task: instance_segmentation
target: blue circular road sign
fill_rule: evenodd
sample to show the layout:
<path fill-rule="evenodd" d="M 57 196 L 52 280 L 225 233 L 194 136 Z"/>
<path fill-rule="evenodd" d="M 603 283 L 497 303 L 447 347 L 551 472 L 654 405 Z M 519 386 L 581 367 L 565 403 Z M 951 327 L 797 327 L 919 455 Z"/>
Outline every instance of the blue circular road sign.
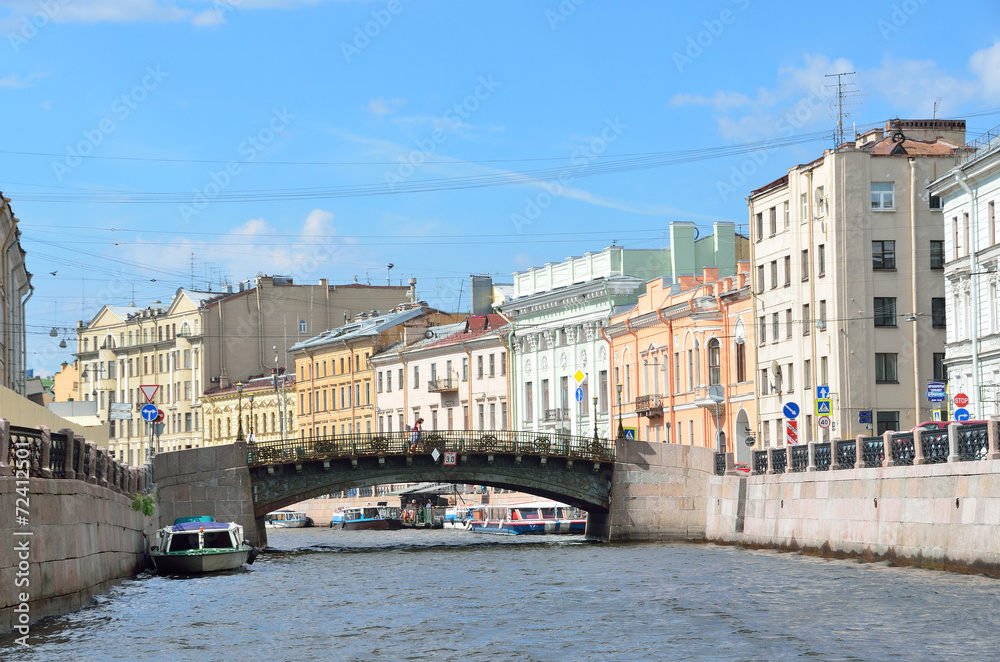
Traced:
<path fill-rule="evenodd" d="M 582 402 L 583 398 L 583 392 L 582 387 L 578 387 L 575 391 L 575 400 L 578 402 Z"/>
<path fill-rule="evenodd" d="M 141 412 L 141 417 L 145 420 L 151 422 L 155 421 L 159 413 L 158 408 L 153 404 L 147 404 L 142 407 Z"/>
<path fill-rule="evenodd" d="M 967 409 L 963 408 L 959 408 L 954 411 L 954 419 L 957 421 L 966 421 L 970 419 L 970 413 Z"/>
<path fill-rule="evenodd" d="M 800 408 L 795 402 L 789 402 L 784 405 L 783 412 L 785 417 L 792 420 L 796 419 L 800 412 Z"/>

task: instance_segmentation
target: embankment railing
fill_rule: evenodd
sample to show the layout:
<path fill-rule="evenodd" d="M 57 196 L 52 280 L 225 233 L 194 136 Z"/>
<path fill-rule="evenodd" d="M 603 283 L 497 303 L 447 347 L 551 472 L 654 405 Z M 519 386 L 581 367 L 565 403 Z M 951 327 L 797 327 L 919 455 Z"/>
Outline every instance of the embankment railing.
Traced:
<path fill-rule="evenodd" d="M 753 475 L 814 471 L 888 467 L 1000 459 L 1000 421 L 964 425 L 956 423 L 942 429 L 919 429 L 909 432 L 887 432 L 879 436 L 817 442 L 754 451 L 749 469 Z M 717 454 L 715 472 L 718 476 L 726 473 L 726 462 L 723 454 Z"/>
<path fill-rule="evenodd" d="M 47 427 L 29 428 L 10 425 L 8 421 L 0 418 L 0 475 L 13 476 L 19 480 L 38 478 L 79 480 L 109 488 L 116 492 L 129 496 L 151 489 L 151 484 L 146 467 L 140 468 L 129 467 L 109 455 L 108 451 L 68 429 L 52 432 Z"/>

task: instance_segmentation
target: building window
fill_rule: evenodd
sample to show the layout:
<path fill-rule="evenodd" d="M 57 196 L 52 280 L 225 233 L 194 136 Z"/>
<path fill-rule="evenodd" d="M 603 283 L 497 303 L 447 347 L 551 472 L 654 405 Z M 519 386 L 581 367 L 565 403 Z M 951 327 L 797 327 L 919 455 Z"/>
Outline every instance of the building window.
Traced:
<path fill-rule="evenodd" d="M 894 239 L 887 241 L 872 241 L 873 270 L 896 270 L 895 260 Z"/>
<path fill-rule="evenodd" d="M 806 249 L 801 251 L 801 279 L 803 282 L 809 280 L 810 271 L 809 258 L 809 253 L 808 249 Z"/>
<path fill-rule="evenodd" d="M 785 313 L 786 315 L 786 338 L 788 339 L 792 338 L 793 330 L 793 313 L 792 309 L 786 309 Z"/>
<path fill-rule="evenodd" d="M 944 240 L 930 240 L 930 268 L 939 270 L 944 268 L 945 259 L 944 246 Z"/>
<path fill-rule="evenodd" d="M 760 369 L 760 384 L 759 391 L 761 395 L 768 395 L 770 392 L 770 386 L 768 380 L 768 371 L 765 367 L 764 369 Z"/>
<path fill-rule="evenodd" d="M 898 383 L 897 364 L 897 353 L 875 353 L 875 360 L 876 383 Z"/>
<path fill-rule="evenodd" d="M 771 289 L 775 289 L 779 286 L 778 277 L 778 264 L 777 260 L 771 261 Z"/>
<path fill-rule="evenodd" d="M 477 379 L 482 379 L 484 376 L 484 357 L 485 356 L 481 355 L 477 357 Z"/>
<path fill-rule="evenodd" d="M 708 351 L 709 381 L 710 385 L 716 385 L 721 384 L 721 345 L 718 339 L 713 338 L 709 342 L 707 347 Z"/>
<path fill-rule="evenodd" d="M 896 302 L 896 297 L 874 297 L 874 326 L 879 327 L 893 327 L 897 326 Z"/>
<path fill-rule="evenodd" d="M 550 399 L 549 397 L 550 393 L 549 379 L 545 379 L 541 381 L 540 405 L 544 416 L 544 411 L 549 409 Z"/>
<path fill-rule="evenodd" d="M 787 200 L 783 204 L 784 226 L 787 230 L 790 226 L 790 204 Z"/>
<path fill-rule="evenodd" d="M 899 431 L 899 411 L 877 411 L 877 421 L 876 434 L 881 435 L 887 432 Z"/>
<path fill-rule="evenodd" d="M 493 378 L 495 375 L 495 356 L 492 352 L 489 356 L 489 377 Z"/>
<path fill-rule="evenodd" d="M 383 374 L 380 370 L 377 375 L 377 392 L 382 394 L 383 390 Z"/>
<path fill-rule="evenodd" d="M 746 381 L 746 344 L 743 342 L 736 342 L 736 374 L 737 382 L 741 383 Z"/>
<path fill-rule="evenodd" d="M 943 297 L 936 297 L 931 299 L 932 307 L 932 326 L 936 328 L 944 328 L 946 325 L 945 300 Z"/>
<path fill-rule="evenodd" d="M 776 235 L 777 231 L 777 212 L 776 207 L 772 207 L 769 211 L 770 229 L 770 235 L 772 236 Z"/>
<path fill-rule="evenodd" d="M 608 391 L 609 387 L 608 378 L 608 370 L 603 370 L 599 372 L 599 381 L 600 391 L 599 396 L 600 400 L 599 405 L 599 409 L 600 413 L 608 413 Z"/>
<path fill-rule="evenodd" d="M 757 266 L 757 278 L 756 289 L 757 293 L 762 293 L 764 290 L 764 270 L 766 268 L 762 265 Z"/>
<path fill-rule="evenodd" d="M 418 389 L 420 385 L 419 372 L 419 366 L 414 366 L 413 371 L 414 380 L 413 381 L 413 388 Z"/>
<path fill-rule="evenodd" d="M 772 313 L 772 342 L 777 342 L 780 336 L 779 313 Z"/>
<path fill-rule="evenodd" d="M 872 210 L 893 210 L 893 182 L 872 182 L 871 187 L 871 206 Z"/>
<path fill-rule="evenodd" d="M 944 364 L 945 353 L 933 353 L 933 379 L 936 381 L 947 381 L 947 370 Z"/>
<path fill-rule="evenodd" d="M 825 245 L 822 244 L 817 247 L 817 259 L 818 277 L 821 277 L 825 276 Z"/>
<path fill-rule="evenodd" d="M 810 305 L 805 303 L 802 307 L 802 315 L 803 335 L 810 335 L 812 320 L 810 316 Z"/>
<path fill-rule="evenodd" d="M 767 329 L 766 316 L 761 316 L 759 319 L 758 344 L 762 345 L 766 343 Z"/>
<path fill-rule="evenodd" d="M 680 353 L 675 351 L 674 356 L 674 392 L 678 394 L 681 390 L 680 363 Z"/>
<path fill-rule="evenodd" d="M 791 285 L 791 256 L 784 256 L 784 284 L 786 287 Z"/>
<path fill-rule="evenodd" d="M 805 222 L 809 220 L 810 214 L 809 216 L 808 194 L 803 192 L 800 196 L 801 210 L 801 222 Z"/>
<path fill-rule="evenodd" d="M 829 385 L 828 363 L 829 365 L 828 357 L 823 356 L 820 360 L 820 380 L 822 385 Z"/>
<path fill-rule="evenodd" d="M 826 300 L 820 300 L 819 305 L 819 317 L 817 327 L 822 330 L 826 330 L 827 318 L 827 304 Z"/>
<path fill-rule="evenodd" d="M 299 323 L 299 332 L 302 333 L 306 333 L 307 331 L 307 324 L 305 320 L 300 320 Z"/>
<path fill-rule="evenodd" d="M 501 402 L 501 429 L 505 430 L 508 429 L 507 422 L 507 402 Z"/>
<path fill-rule="evenodd" d="M 806 359 L 804 362 L 803 380 L 804 384 L 804 389 L 811 389 L 812 387 L 811 360 Z"/>
<path fill-rule="evenodd" d="M 756 237 L 757 241 L 761 241 L 763 238 L 763 213 L 758 213 L 755 215 L 756 233 Z"/>
<path fill-rule="evenodd" d="M 943 207 L 940 196 L 931 195 L 929 198 L 929 208 L 932 210 L 941 210 Z"/>
<path fill-rule="evenodd" d="M 790 363 L 785 366 L 785 374 L 783 375 L 784 379 L 786 392 L 790 393 L 794 393 L 794 373 L 793 369 L 794 365 Z"/>
<path fill-rule="evenodd" d="M 824 186 L 820 186 L 815 189 L 814 200 L 816 211 L 816 217 L 819 218 L 824 215 L 825 202 L 824 191 Z"/>

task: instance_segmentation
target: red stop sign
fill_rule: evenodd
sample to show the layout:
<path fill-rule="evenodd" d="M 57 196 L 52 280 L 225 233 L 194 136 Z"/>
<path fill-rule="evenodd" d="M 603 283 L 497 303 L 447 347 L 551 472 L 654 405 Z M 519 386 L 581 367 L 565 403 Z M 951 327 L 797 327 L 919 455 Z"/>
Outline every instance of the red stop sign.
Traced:
<path fill-rule="evenodd" d="M 954 396 L 954 403 L 957 407 L 964 408 L 969 403 L 969 399 L 967 395 L 963 393 L 959 393 Z"/>

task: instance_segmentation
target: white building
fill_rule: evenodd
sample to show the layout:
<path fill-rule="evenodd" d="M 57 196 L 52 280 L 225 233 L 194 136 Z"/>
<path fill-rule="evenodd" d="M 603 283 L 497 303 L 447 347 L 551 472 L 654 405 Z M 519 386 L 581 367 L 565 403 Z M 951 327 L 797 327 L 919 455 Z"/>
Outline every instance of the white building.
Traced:
<path fill-rule="evenodd" d="M 408 346 L 399 343 L 370 358 L 370 362 L 375 372 L 376 430 L 380 432 L 400 431 L 421 417 L 424 431 L 445 430 L 508 430 L 507 354 L 504 335 L 508 329 L 500 315 L 472 315 L 463 322 L 429 329 L 425 339 Z"/>
<path fill-rule="evenodd" d="M 945 299 L 945 312 L 947 319 L 947 339 L 944 362 L 950 395 L 964 393 L 970 399 L 966 407 L 972 420 L 1000 416 L 1000 296 L 998 278 L 1000 255 L 996 223 L 996 207 L 1000 199 L 1000 134 L 995 130 L 970 144 L 967 160 L 930 185 L 930 194 L 939 197 L 943 208 Z"/>
<path fill-rule="evenodd" d="M 752 192 L 749 198 L 753 260 L 759 439 L 765 447 L 786 445 L 785 405 L 791 403 L 799 407 L 798 443 L 909 429 L 931 417 L 932 404 L 926 399 L 927 382 L 942 378 L 945 334 L 942 213 L 937 200 L 926 193 L 927 184 L 953 167 L 964 143 L 965 121 L 933 120 L 895 120 L 835 149 L 828 149 L 816 160 L 790 168 L 785 176 Z M 819 387 L 829 388 L 828 398 L 819 398 Z M 828 406 L 830 416 L 820 418 Z"/>

